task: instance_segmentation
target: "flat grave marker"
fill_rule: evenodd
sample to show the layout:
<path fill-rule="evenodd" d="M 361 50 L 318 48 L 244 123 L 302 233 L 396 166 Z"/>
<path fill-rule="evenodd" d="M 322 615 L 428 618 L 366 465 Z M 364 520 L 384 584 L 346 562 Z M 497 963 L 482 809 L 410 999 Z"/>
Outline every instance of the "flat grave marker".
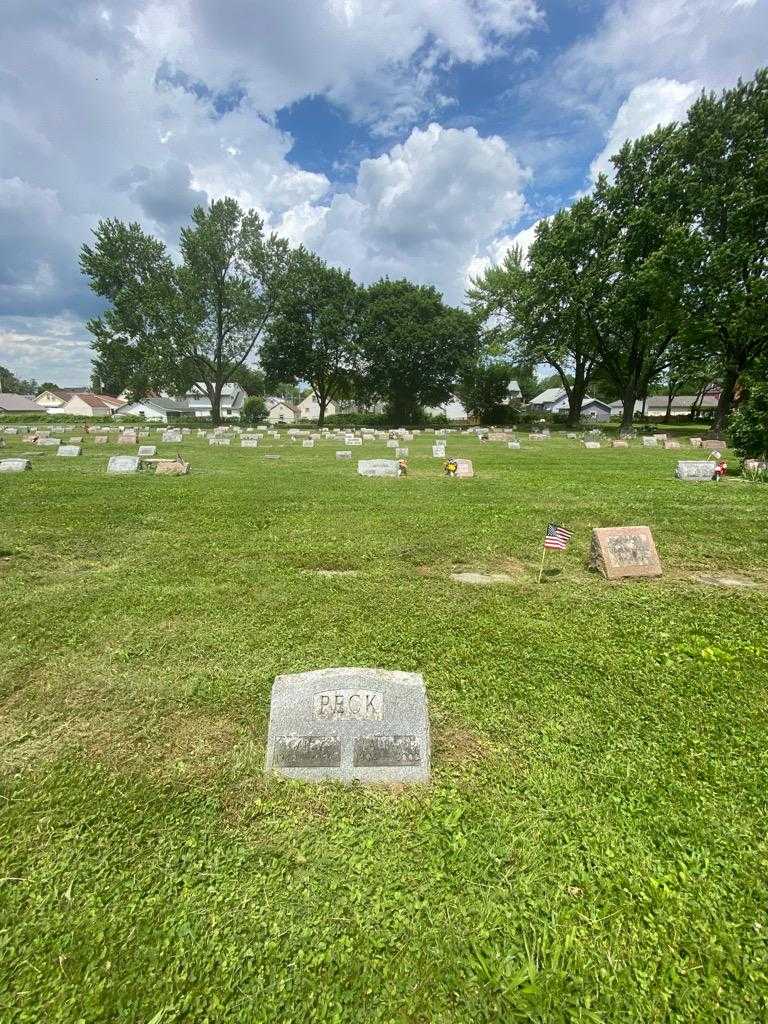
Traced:
<path fill-rule="evenodd" d="M 140 468 L 140 460 L 138 456 L 116 455 L 109 458 L 107 466 L 107 472 L 113 474 L 124 474 L 137 472 Z"/>
<path fill-rule="evenodd" d="M 590 556 L 590 568 L 599 571 L 607 580 L 615 580 L 627 578 L 656 577 L 663 575 L 660 561 L 650 529 L 644 525 L 637 527 L 613 527 L 593 529 Z"/>
<path fill-rule="evenodd" d="M 81 446 L 69 444 L 67 445 L 60 445 L 56 453 L 58 457 L 70 457 L 70 458 L 79 456 L 81 452 Z"/>
<path fill-rule="evenodd" d="M 328 780 L 371 783 L 428 782 L 430 775 L 430 738 L 425 684 L 421 674 L 361 668 L 330 668 L 293 675 L 277 676 L 272 688 L 266 763 L 266 768 L 291 778 L 314 782 Z"/>
<path fill-rule="evenodd" d="M 359 475 L 369 477 L 398 477 L 398 465 L 397 461 L 388 459 L 373 459 L 371 460 L 359 460 L 357 466 L 357 471 Z"/>
<path fill-rule="evenodd" d="M 18 458 L 1 460 L 0 461 L 0 472 L 5 473 L 21 472 L 32 469 L 31 460 Z"/>
<path fill-rule="evenodd" d="M 680 460 L 677 464 L 675 476 L 681 480 L 701 482 L 700 481 L 708 482 L 715 479 L 715 463 L 704 460 Z"/>

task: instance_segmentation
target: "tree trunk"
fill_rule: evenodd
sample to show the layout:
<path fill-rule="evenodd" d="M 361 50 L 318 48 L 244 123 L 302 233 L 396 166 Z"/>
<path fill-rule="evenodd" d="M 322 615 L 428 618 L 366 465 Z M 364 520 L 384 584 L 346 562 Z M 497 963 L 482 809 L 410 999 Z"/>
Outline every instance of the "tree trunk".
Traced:
<path fill-rule="evenodd" d="M 571 388 L 569 396 L 569 412 L 567 420 L 567 426 L 572 427 L 578 426 L 580 420 L 582 407 L 588 384 L 588 381 L 584 366 L 577 361 L 574 373 L 574 382 Z"/>
<path fill-rule="evenodd" d="M 674 396 L 671 389 L 668 395 L 667 405 L 664 420 L 664 422 L 668 424 L 671 419 L 671 409 Z"/>
<path fill-rule="evenodd" d="M 218 426 L 221 421 L 220 410 L 222 385 L 217 382 L 214 387 L 212 395 L 208 396 L 211 398 L 211 419 L 214 426 Z"/>
<path fill-rule="evenodd" d="M 623 410 L 620 431 L 628 430 L 632 428 L 634 417 L 634 409 L 636 398 L 636 391 L 633 383 L 625 386 L 622 396 L 622 402 Z"/>
<path fill-rule="evenodd" d="M 722 439 L 725 428 L 734 402 L 735 390 L 740 374 L 739 366 L 728 365 L 723 376 L 721 394 L 719 399 L 711 432 L 715 438 Z"/>
<path fill-rule="evenodd" d="M 319 396 L 316 391 L 316 396 L 318 399 L 319 410 L 318 421 L 318 427 L 322 428 L 324 424 L 326 410 L 328 403 L 328 399 L 326 395 Z"/>

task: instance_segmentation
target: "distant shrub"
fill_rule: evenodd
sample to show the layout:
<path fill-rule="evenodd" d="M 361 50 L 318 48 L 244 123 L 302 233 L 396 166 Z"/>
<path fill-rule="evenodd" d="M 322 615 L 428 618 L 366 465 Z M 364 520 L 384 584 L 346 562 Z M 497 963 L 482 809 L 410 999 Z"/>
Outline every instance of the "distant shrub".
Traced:
<path fill-rule="evenodd" d="M 743 458 L 768 460 L 768 381 L 751 381 L 748 396 L 731 418 L 728 429 L 728 437 L 735 451 Z"/>
<path fill-rule="evenodd" d="M 244 402 L 241 415 L 241 423 L 248 425 L 255 425 L 261 423 L 266 420 L 268 412 L 266 404 L 263 397 L 259 396 L 250 396 Z"/>

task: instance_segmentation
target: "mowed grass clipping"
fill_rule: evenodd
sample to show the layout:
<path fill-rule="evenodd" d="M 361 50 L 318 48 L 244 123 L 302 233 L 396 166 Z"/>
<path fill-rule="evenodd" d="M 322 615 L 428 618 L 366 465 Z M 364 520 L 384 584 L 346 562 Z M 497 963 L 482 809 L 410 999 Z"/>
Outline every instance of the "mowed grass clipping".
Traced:
<path fill-rule="evenodd" d="M 574 440 L 524 441 L 522 450 L 450 436 L 448 453 L 474 459 L 475 480 L 446 480 L 425 435 L 410 443 L 410 475 L 402 480 L 359 478 L 355 458 L 391 456 L 381 441 L 354 450 L 352 463 L 335 461 L 336 440 L 309 449 L 268 439 L 260 449 L 211 448 L 199 440 L 159 447 L 159 455 L 183 451 L 193 465 L 189 477 L 106 476 L 107 457 L 125 447 L 85 445 L 77 460 L 36 451 L 32 473 L 0 476 L 0 1016 L 6 1024 L 272 1022 L 417 1024 L 439 1022 L 753 1022 L 768 1019 L 768 851 L 766 847 L 768 627 L 768 488 L 736 478 L 709 485 L 676 482 L 674 463 L 693 451 L 582 449 Z M 276 674 L 343 665 L 419 671 L 426 679 L 433 736 L 432 784 L 414 788 L 318 786 L 265 777 L 263 769 L 271 683 Z M 586 569 L 591 528 L 609 525 L 649 525 L 665 568 L 661 580 L 609 584 Z M 537 583 L 544 531 L 551 519 L 575 531 L 569 551 L 548 553 L 543 583 Z M 485 587 L 452 582 L 452 572 L 506 574 L 508 582 Z M 700 575 L 737 577 L 751 586 L 706 586 Z M 4 457 L 28 451 L 21 438 L 8 437 Z"/>

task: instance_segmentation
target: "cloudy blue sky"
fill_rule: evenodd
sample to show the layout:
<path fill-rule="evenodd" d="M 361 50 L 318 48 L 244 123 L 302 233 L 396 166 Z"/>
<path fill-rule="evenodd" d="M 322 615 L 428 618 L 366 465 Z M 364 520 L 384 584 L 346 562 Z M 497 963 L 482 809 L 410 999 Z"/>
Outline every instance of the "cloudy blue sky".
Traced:
<path fill-rule="evenodd" d="M 227 194 L 260 211 L 270 226 L 368 282 L 384 274 L 435 283 L 451 302 L 461 302 L 467 277 L 500 256 L 514 239 L 527 240 L 534 224 L 585 189 L 623 140 L 680 117 L 700 89 L 726 87 L 768 61 L 768 0 L 164 0 L 5 0 L 0 58 L 0 361 L 21 376 L 78 385 L 91 372 L 86 318 L 97 308 L 77 268 L 77 250 L 101 216 L 138 220 L 172 244 L 194 205 Z"/>

